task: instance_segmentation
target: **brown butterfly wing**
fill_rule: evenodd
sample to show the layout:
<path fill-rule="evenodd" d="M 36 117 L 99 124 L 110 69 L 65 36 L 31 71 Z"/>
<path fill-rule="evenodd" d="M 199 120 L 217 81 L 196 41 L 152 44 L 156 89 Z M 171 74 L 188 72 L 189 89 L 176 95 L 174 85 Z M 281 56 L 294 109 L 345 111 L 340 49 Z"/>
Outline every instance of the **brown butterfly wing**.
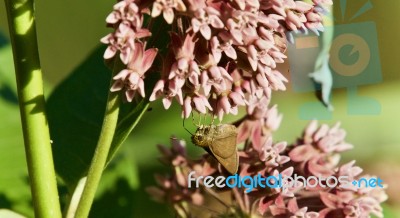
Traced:
<path fill-rule="evenodd" d="M 209 146 L 210 150 L 214 156 L 229 173 L 234 174 L 237 172 L 238 168 L 239 161 L 238 158 L 236 139 L 237 133 L 234 131 L 227 131 L 229 132 L 224 132 L 220 135 L 215 136 L 211 146 Z"/>
<path fill-rule="evenodd" d="M 213 152 L 214 153 L 219 156 L 223 158 L 231 157 L 233 153 L 237 152 L 236 139 L 237 135 L 234 131 L 230 133 L 226 133 L 225 135 L 218 136 L 214 136 L 214 140 L 212 142 L 210 146 Z"/>
<path fill-rule="evenodd" d="M 236 174 L 238 170 L 239 162 L 238 154 L 239 153 L 235 152 L 230 156 L 226 158 L 223 158 L 219 156 L 214 152 L 212 148 L 210 148 L 210 150 L 212 154 L 225 169 L 231 174 Z"/>

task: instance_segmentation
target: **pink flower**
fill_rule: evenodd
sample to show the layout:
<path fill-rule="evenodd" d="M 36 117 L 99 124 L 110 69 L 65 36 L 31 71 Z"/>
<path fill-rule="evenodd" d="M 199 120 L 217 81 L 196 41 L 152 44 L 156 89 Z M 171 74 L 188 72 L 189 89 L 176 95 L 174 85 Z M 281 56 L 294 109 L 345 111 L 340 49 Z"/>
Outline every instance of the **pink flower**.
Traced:
<path fill-rule="evenodd" d="M 245 104 L 243 97 L 240 93 L 227 91 L 222 93 L 217 97 L 216 104 L 217 104 L 216 109 L 216 113 L 220 121 L 223 118 L 224 114 L 232 114 L 236 115 L 238 112 L 238 106 L 244 106 Z"/>
<path fill-rule="evenodd" d="M 208 101 L 208 100 L 205 96 L 201 95 L 196 95 L 198 96 L 186 96 L 183 106 L 183 112 L 182 117 L 187 118 L 189 117 L 193 109 L 197 110 L 200 113 L 206 114 L 207 112 L 207 110 L 212 111 L 212 108 Z"/>
<path fill-rule="evenodd" d="M 161 160 L 172 168 L 172 176 L 161 180 L 158 187 L 152 187 L 149 191 L 156 199 L 173 204 L 176 213 L 183 213 L 189 216 L 197 216 L 196 211 L 191 209 L 193 205 L 197 205 L 204 199 L 216 199 L 230 208 L 235 208 L 233 214 L 254 217 L 288 217 L 293 218 L 302 217 L 306 218 L 367 217 L 372 216 L 383 217 L 381 203 L 388 199 L 383 188 L 362 187 L 357 189 L 349 189 L 341 187 L 323 187 L 319 184 L 309 183 L 317 186 L 315 188 L 305 187 L 301 180 L 292 185 L 293 180 L 282 180 L 283 184 L 277 187 L 256 187 L 248 193 L 247 187 L 237 187 L 230 189 L 207 188 L 200 182 L 201 189 L 187 189 L 187 173 L 194 171 L 193 177 L 212 175 L 215 179 L 221 175 L 226 176 L 218 163 L 207 153 L 199 160 L 192 160 L 187 156 L 184 143 L 173 138 L 173 147 L 169 149 L 163 146 L 159 146 L 163 156 Z M 302 138 L 298 143 L 308 143 L 303 146 L 288 146 L 283 142 L 274 144 L 271 137 L 264 141 L 263 147 L 259 148 L 253 146 L 251 141 L 246 140 L 244 148 L 239 150 L 240 161 L 239 166 L 239 174 L 242 178 L 247 176 L 267 179 L 270 175 L 278 178 L 279 175 L 293 179 L 295 175 L 306 177 L 315 174 L 309 166 L 307 171 L 297 166 L 299 161 L 308 165 L 318 166 L 323 170 L 331 170 L 334 177 L 347 176 L 351 179 L 360 179 L 361 168 L 354 166 L 354 161 L 336 168 L 339 158 L 335 158 L 336 152 L 324 153 L 316 146 L 317 142 L 331 133 L 338 131 L 337 126 L 326 128 L 324 124 L 319 128 L 316 122 L 312 122 L 305 130 Z M 310 154 L 306 153 L 294 157 L 298 159 L 289 159 L 290 154 L 301 147 L 311 149 Z M 229 215 L 222 211 L 215 214 L 220 216 Z M 268 183 L 273 185 L 277 180 L 271 179 Z M 332 165 L 330 158 L 336 159 Z M 367 174 L 361 178 L 371 178 Z M 327 175 L 321 174 L 323 178 Z M 208 208 L 206 204 L 201 205 Z M 185 207 L 180 205 L 190 205 Z"/>
<path fill-rule="evenodd" d="M 169 108 L 174 97 L 182 107 L 184 117 L 188 117 L 188 112 L 192 110 L 194 103 L 184 103 L 184 99 L 194 99 L 194 96 L 202 96 L 202 104 L 197 104 L 196 111 L 204 111 L 202 106 L 211 105 L 212 109 L 205 113 L 212 113 L 222 119 L 225 114 L 236 114 L 240 106 L 253 107 L 252 102 L 257 102 L 256 98 L 271 97 L 272 90 L 286 90 L 285 84 L 287 80 L 276 68 L 278 64 L 283 62 L 285 58 L 286 41 L 285 37 L 288 30 L 296 30 L 306 31 L 307 28 L 316 27 L 316 31 L 321 30 L 321 15 L 324 5 L 332 2 L 328 0 L 314 0 L 312 4 L 290 0 L 264 0 L 260 1 L 254 0 L 207 1 L 203 0 L 155 0 L 151 2 L 143 2 L 131 0 L 123 0 L 115 4 L 112 12 L 106 19 L 108 26 L 113 27 L 116 31 L 103 38 L 102 42 L 109 45 L 103 57 L 109 59 L 114 57 L 118 52 L 123 63 L 129 66 L 135 51 L 135 43 L 144 43 L 151 34 L 147 27 L 143 27 L 144 17 L 151 13 L 151 17 L 156 17 L 162 13 L 167 23 L 172 25 L 180 33 L 171 33 L 171 39 L 168 45 L 167 59 L 163 59 L 164 65 L 163 73 L 161 77 L 162 82 L 158 82 L 151 96 L 151 101 L 163 97 L 164 108 Z M 132 98 L 137 90 L 144 96 L 142 75 L 132 73 L 130 68 L 115 77 L 119 82 L 115 84 L 114 89 L 121 89 L 126 86 L 128 99 Z M 174 19 L 176 12 L 190 21 L 183 19 Z M 234 82 L 231 73 L 240 74 Z M 145 24 L 152 26 L 150 21 Z"/>
<path fill-rule="evenodd" d="M 153 4 L 151 17 L 155 17 L 159 16 L 163 11 L 163 16 L 166 21 L 169 25 L 173 23 L 174 15 L 174 11 L 172 10 L 176 9 L 178 11 L 182 12 L 186 11 L 186 7 L 182 0 L 156 0 Z"/>
<path fill-rule="evenodd" d="M 320 215 L 316 212 L 307 212 L 308 208 L 306 207 L 299 208 L 297 202 L 298 201 L 294 198 L 291 198 L 293 199 L 289 199 L 288 206 L 287 205 L 289 212 L 293 215 L 289 217 L 292 218 L 318 218 L 319 216 Z"/>
<path fill-rule="evenodd" d="M 294 197 L 294 195 L 297 191 L 301 190 L 303 186 L 304 186 L 302 182 L 299 181 L 295 182 L 295 184 L 290 185 L 288 180 L 283 180 L 283 182 L 282 187 L 274 188 L 273 189 L 274 193 L 278 193 L 283 196 L 288 197 Z M 274 178 L 278 178 L 280 174 L 283 178 L 286 177 L 290 177 L 292 176 L 294 172 L 294 168 L 292 167 L 290 167 L 280 171 L 279 172 L 276 168 L 272 173 L 272 175 L 276 177 Z"/>
<path fill-rule="evenodd" d="M 171 38 L 172 42 L 171 46 L 170 59 L 166 59 L 164 62 L 165 68 L 163 78 L 157 82 L 149 101 L 153 101 L 162 96 L 164 96 L 163 101 L 164 106 L 167 110 L 170 106 L 173 98 L 176 97 L 179 103 L 184 109 L 183 113 L 185 117 L 189 116 L 192 110 L 191 103 L 188 103 L 188 100 L 183 100 L 185 97 L 182 90 L 186 83 L 186 87 L 191 87 L 191 90 L 187 90 L 186 93 L 201 96 L 203 95 L 197 91 L 200 89 L 200 70 L 198 65 L 194 58 L 194 51 L 196 43 L 193 35 L 187 34 L 184 39 L 175 33 L 171 33 Z M 199 106 L 198 111 L 207 112 Z M 202 98 L 202 99 L 204 103 L 204 98 Z M 206 105 L 209 105 L 208 101 Z"/>
<path fill-rule="evenodd" d="M 259 152 L 260 160 L 265 162 L 267 166 L 274 166 L 276 167 L 288 162 L 291 159 L 287 156 L 283 155 L 280 154 L 284 152 L 287 145 L 287 143 L 285 142 L 281 142 L 274 144 L 272 144 L 272 137 L 269 137 L 269 138 L 265 140 L 265 142 L 263 146 Z"/>
<path fill-rule="evenodd" d="M 270 136 L 272 132 L 276 130 L 279 126 L 282 119 L 282 115 L 278 113 L 276 105 L 271 108 L 268 108 L 269 100 L 264 97 L 260 99 L 256 97 L 252 96 L 248 101 L 247 105 L 247 112 L 248 116 L 241 123 L 238 128 L 238 144 L 246 140 L 250 140 L 252 142 L 252 146 L 257 150 L 261 150 L 262 145 L 264 136 Z"/>
<path fill-rule="evenodd" d="M 236 51 L 235 50 L 232 46 L 232 42 L 233 43 L 231 39 L 229 39 L 229 36 L 225 36 L 225 34 L 221 33 L 220 35 L 223 41 L 222 40 L 222 45 L 221 43 L 217 36 L 214 36 L 211 40 L 210 45 L 211 43 L 211 50 L 214 58 L 217 63 L 221 60 L 222 52 L 223 52 L 230 58 L 235 60 L 237 57 Z"/>
<path fill-rule="evenodd" d="M 383 217 L 382 209 L 378 201 L 373 198 L 365 196 L 356 197 L 350 192 L 345 192 L 327 193 L 321 192 L 321 199 L 328 208 L 325 209 L 320 212 L 320 217 L 329 217 L 327 218 L 334 217 L 352 217 L 356 218 L 361 217 L 368 217 L 372 214 L 378 217 Z"/>
<path fill-rule="evenodd" d="M 113 58 L 118 51 L 120 52 L 120 58 L 123 63 L 127 63 L 134 47 L 134 38 L 132 37 L 133 33 L 134 32 L 130 31 L 125 33 L 126 35 L 119 34 L 119 38 L 114 34 L 111 33 L 101 39 L 101 42 L 105 44 L 109 44 L 104 54 L 104 59 L 109 59 Z"/>
<path fill-rule="evenodd" d="M 313 133 L 313 140 L 317 141 L 318 143 L 317 144 L 318 148 L 327 153 L 336 151 L 337 152 L 345 151 L 350 149 L 354 146 L 343 141 L 346 135 L 346 132 L 342 129 L 340 129 L 340 123 L 336 123 L 332 128 L 330 128 L 326 125 L 322 125 L 318 130 Z"/>
<path fill-rule="evenodd" d="M 138 5 L 132 0 L 122 0 L 115 4 L 113 8 L 113 12 L 108 15 L 105 21 L 109 24 L 117 24 L 117 23 L 126 21 L 130 23 L 134 26 L 140 26 L 142 22 L 142 20 Z"/>
<path fill-rule="evenodd" d="M 149 30 L 142 27 L 143 21 L 143 17 L 138 7 L 134 1 L 130 0 L 119 1 L 116 5 L 115 3 L 113 12 L 108 15 L 106 19 L 107 24 L 115 28 L 115 32 L 109 34 L 101 39 L 101 42 L 109 45 L 104 54 L 104 58 L 107 59 L 114 57 L 117 52 L 120 52 L 120 58 L 123 63 L 127 65 L 135 48 L 135 44 L 136 40 L 146 37 L 150 36 L 151 34 Z"/>
<path fill-rule="evenodd" d="M 225 91 L 229 87 L 229 83 L 227 81 L 233 82 L 233 79 L 224 68 L 217 66 L 213 65 L 215 66 L 210 66 L 208 69 L 203 71 L 201 75 L 201 85 L 204 90 L 205 95 L 209 94 L 212 88 L 213 88 L 215 93 L 220 93 Z"/>
<path fill-rule="evenodd" d="M 196 33 L 200 31 L 200 32 L 205 39 L 210 40 L 212 32 L 212 31 L 209 25 L 210 25 L 214 28 L 219 29 L 221 29 L 225 26 L 219 17 L 220 16 L 220 12 L 214 8 L 212 7 L 207 7 L 205 8 L 201 8 L 197 10 L 194 14 L 195 15 L 191 20 L 193 31 Z"/>
<path fill-rule="evenodd" d="M 171 106 L 173 98 L 176 98 L 180 104 L 183 104 L 183 101 L 182 92 L 179 92 L 179 89 L 174 88 L 174 82 L 169 82 L 172 84 L 166 85 L 165 84 L 166 81 L 162 80 L 159 80 L 156 84 L 151 95 L 149 99 L 149 101 L 153 101 L 163 96 L 162 102 L 165 109 L 167 109 Z M 178 93 L 173 91 L 178 90 Z M 171 89 L 167 88 L 170 87 Z"/>
<path fill-rule="evenodd" d="M 152 64 L 157 54 L 157 49 L 153 48 L 145 51 L 142 43 L 135 43 L 135 51 L 132 56 L 128 64 L 127 69 L 125 69 L 120 72 L 115 76 L 113 78 L 115 81 L 111 89 L 113 92 L 125 89 L 125 96 L 127 101 L 131 102 L 137 90 L 143 98 L 145 96 L 144 83 L 143 79 L 146 71 L 148 71 Z"/>

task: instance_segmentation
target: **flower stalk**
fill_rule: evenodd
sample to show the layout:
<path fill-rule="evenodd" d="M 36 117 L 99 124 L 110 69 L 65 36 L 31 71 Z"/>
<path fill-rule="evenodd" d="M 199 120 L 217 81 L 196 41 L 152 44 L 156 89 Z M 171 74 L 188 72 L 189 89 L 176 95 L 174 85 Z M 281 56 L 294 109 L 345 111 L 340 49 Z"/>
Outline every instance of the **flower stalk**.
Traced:
<path fill-rule="evenodd" d="M 102 173 L 105 167 L 117 124 L 119 112 L 120 98 L 118 92 L 109 92 L 107 102 L 105 114 L 101 131 L 100 135 L 92 161 L 89 170 L 86 183 L 83 189 L 82 195 L 78 206 L 75 214 L 75 218 L 84 218 L 88 217 L 90 210 L 92 204 L 95 196 L 96 191 L 100 181 Z M 114 64 L 113 76 L 120 70 L 117 59 Z M 112 85 L 114 80 L 111 80 L 110 88 Z"/>
<path fill-rule="evenodd" d="M 45 101 L 43 91 L 43 82 L 38 50 L 35 21 L 34 0 L 6 0 L 5 3 L 8 17 L 8 21 L 13 52 L 19 103 L 24 140 L 26 157 L 31 187 L 31 191 L 34 205 L 35 217 L 47 218 L 54 218 L 61 217 L 61 213 L 57 188 L 56 178 L 52 155 L 50 135 L 45 110 Z"/>

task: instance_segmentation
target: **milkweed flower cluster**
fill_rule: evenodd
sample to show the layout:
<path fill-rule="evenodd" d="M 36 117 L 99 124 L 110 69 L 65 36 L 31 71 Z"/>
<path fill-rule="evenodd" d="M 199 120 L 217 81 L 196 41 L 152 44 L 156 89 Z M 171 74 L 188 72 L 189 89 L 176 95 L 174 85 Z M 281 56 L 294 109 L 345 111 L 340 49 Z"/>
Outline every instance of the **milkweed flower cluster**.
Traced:
<path fill-rule="evenodd" d="M 158 187 L 148 187 L 148 191 L 156 200 L 172 204 L 178 217 L 199 217 L 199 208 L 213 214 L 213 217 L 230 217 L 234 215 L 244 217 L 287 217 L 318 218 L 365 218 L 373 216 L 383 217 L 381 203 L 387 199 L 385 188 L 357 187 L 327 187 L 325 181 L 312 187 L 305 187 L 301 184 L 287 188 L 256 188 L 247 193 L 244 187 L 235 187 L 231 189 L 208 188 L 201 184 L 199 188 L 188 188 L 188 173 L 194 171 L 197 177 L 210 175 L 214 177 L 227 174 L 209 154 L 204 155 L 200 160 L 191 160 L 186 153 L 185 142 L 172 137 L 172 147 L 158 146 L 163 156 L 159 159 L 164 163 L 172 168 L 172 175 L 166 176 L 156 176 Z M 240 164 L 238 174 L 242 177 L 247 176 L 254 177 L 260 174 L 264 179 L 272 175 L 276 176 L 280 174 L 284 177 L 302 176 L 306 178 L 312 176 L 325 178 L 347 176 L 350 180 L 362 178 L 368 178 L 372 176 L 362 174 L 362 169 L 355 165 L 355 160 L 340 166 L 339 161 L 341 152 L 351 149 L 352 145 L 343 140 L 346 134 L 338 123 L 332 127 L 325 125 L 320 126 L 314 121 L 307 126 L 302 136 L 293 144 L 289 145 L 285 142 L 274 143 L 271 134 L 262 140 L 261 147 L 255 145 L 251 142 L 250 137 L 246 139 L 244 148 L 239 150 Z M 220 207 L 213 207 L 216 203 Z"/>
<path fill-rule="evenodd" d="M 356 179 L 361 177 L 362 169 L 354 165 L 354 161 L 343 165 L 339 165 L 340 153 L 353 147 L 344 141 L 345 131 L 340 128 L 339 124 L 331 127 L 313 122 L 306 128 L 303 135 L 296 143 L 289 145 L 285 142 L 274 143 L 272 136 L 273 132 L 278 129 L 283 116 L 278 113 L 277 106 L 269 107 L 272 91 L 285 90 L 286 79 L 277 69 L 277 65 L 284 62 L 287 42 L 294 42 L 292 33 L 312 31 L 317 34 L 323 30 L 322 15 L 327 12 L 324 6 L 332 4 L 332 0 L 313 0 L 308 3 L 292 0 L 120 0 L 114 5 L 113 12 L 107 17 L 106 23 L 115 30 L 100 40 L 108 46 L 104 54 L 105 59 L 120 59 L 125 68 L 115 74 L 111 91 L 124 93 L 125 98 L 129 103 L 138 95 L 153 101 L 161 98 L 165 109 L 169 108 L 174 100 L 182 107 L 182 118 L 188 118 L 192 112 L 216 115 L 221 121 L 226 114 L 238 114 L 239 105 L 246 108 L 246 116 L 235 123 L 238 129 L 237 142 L 244 144 L 244 148 L 239 150 L 239 176 L 252 176 L 261 175 L 266 178 L 271 175 L 281 175 L 290 177 L 294 175 L 309 176 L 339 177 L 344 175 Z M 334 188 L 325 188 L 319 185 L 313 188 L 290 188 L 254 189 L 247 194 L 243 188 L 235 188 L 223 191 L 228 194 L 228 199 L 218 190 L 203 187 L 199 189 L 188 188 L 188 172 L 195 171 L 196 176 L 218 176 L 226 173 L 217 161 L 207 153 L 199 160 L 191 160 L 187 155 L 184 141 L 173 138 L 171 148 L 159 146 L 162 156 L 161 161 L 172 168 L 172 175 L 155 177 L 159 185 L 148 189 L 154 198 L 160 201 L 170 203 L 179 217 L 195 217 L 196 208 L 201 210 L 209 206 L 215 216 L 272 217 L 340 217 L 368 217 L 372 215 L 382 217 L 382 209 L 380 205 L 387 197 L 383 189 L 362 188 L 358 189 Z M 149 72 L 158 73 L 159 77 L 153 88 L 144 79 Z M 225 209 L 213 208 L 207 202 L 211 199 L 216 199 Z M 155 48 L 155 42 L 167 36 L 164 47 Z"/>
<path fill-rule="evenodd" d="M 127 100 L 131 102 L 136 93 L 145 98 L 145 86 L 144 79 L 158 53 L 163 61 L 160 80 L 156 84 L 149 98 L 151 102 L 161 97 L 166 110 L 170 107 L 174 99 L 182 106 L 182 117 L 188 118 L 193 111 L 204 114 L 209 113 L 218 116 L 220 121 L 225 114 L 237 114 L 239 105 L 252 108 L 270 98 L 272 90 L 286 90 L 285 84 L 287 80 L 276 68 L 277 64 L 282 63 L 286 57 L 284 53 L 286 49 L 287 38 L 291 37 L 289 32 L 298 31 L 322 31 L 322 15 L 326 10 L 323 5 L 332 4 L 332 0 L 313 0 L 311 4 L 301 1 L 285 0 L 150 0 L 122 0 L 115 5 L 113 11 L 106 19 L 108 25 L 114 28 L 114 32 L 107 35 L 101 41 L 108 46 L 103 58 L 110 59 L 119 53 L 119 58 L 127 67 L 112 78 L 116 81 L 110 91 L 124 91 Z M 160 52 L 155 48 L 143 49 L 150 46 L 147 42 L 157 40 L 160 35 L 168 32 L 152 35 L 151 30 L 154 19 L 161 15 L 166 25 L 170 25 L 169 39 L 165 51 Z"/>

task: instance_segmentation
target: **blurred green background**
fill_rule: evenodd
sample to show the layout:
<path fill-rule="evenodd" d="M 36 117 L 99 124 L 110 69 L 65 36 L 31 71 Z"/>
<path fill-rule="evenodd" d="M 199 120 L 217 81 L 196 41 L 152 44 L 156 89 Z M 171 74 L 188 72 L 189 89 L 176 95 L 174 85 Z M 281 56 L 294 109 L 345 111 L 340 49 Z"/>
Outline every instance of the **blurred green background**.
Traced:
<path fill-rule="evenodd" d="M 354 160 L 368 172 L 382 177 L 385 182 L 389 184 L 389 200 L 385 205 L 385 217 L 400 217 L 400 186 L 396 180 L 400 179 L 400 127 L 400 98 L 400 57 L 399 53 L 400 45 L 396 41 L 400 36 L 398 24 L 400 20 L 400 1 L 384 1 L 372 0 L 373 8 L 369 11 L 353 20 L 344 22 L 353 23 L 371 21 L 376 23 L 379 45 L 379 50 L 383 79 L 381 83 L 359 87 L 359 95 L 371 97 L 377 100 L 381 106 L 381 113 L 377 115 L 348 115 L 347 93 L 346 89 L 335 89 L 332 98 L 335 109 L 331 120 L 321 120 L 321 122 L 332 124 L 339 120 L 348 133 L 347 141 L 355 145 L 354 150 L 344 153 L 342 161 Z M 165 111 L 158 101 L 150 106 L 154 109 L 148 112 L 119 152 L 119 154 L 105 172 L 95 204 L 90 217 L 156 217 L 173 215 L 166 205 L 156 203 L 145 193 L 144 188 L 154 184 L 153 173 L 167 173 L 167 169 L 163 168 L 156 158 L 159 156 L 155 144 L 169 144 L 169 137 L 173 134 L 180 138 L 185 138 L 193 158 L 203 151 L 191 145 L 188 133 L 181 127 L 180 108 L 174 105 L 171 110 Z M 47 96 L 99 43 L 99 39 L 111 30 L 105 28 L 105 18 L 110 11 L 114 1 L 79 1 L 75 0 L 67 1 L 36 1 L 38 37 L 41 61 L 47 85 L 45 92 Z M 32 212 L 18 110 L 16 101 L 11 54 L 9 49 L 2 47 L 0 51 L 0 208 L 10 208 L 28 216 L 32 217 Z M 278 109 L 285 117 L 273 140 L 293 142 L 300 135 L 303 128 L 309 121 L 300 118 L 299 109 L 302 104 L 316 100 L 314 93 L 297 93 L 292 90 L 289 82 L 287 92 L 273 93 L 273 104 L 279 104 Z M 348 0 L 346 16 L 351 17 L 368 0 Z M 0 31 L 6 38 L 0 41 L 8 40 L 8 30 L 4 4 L 0 4 Z M 335 15 L 340 13 L 338 3 L 335 7 Z M 282 66 L 282 71 L 287 72 L 287 66 Z M 61 187 L 60 192 L 65 194 L 65 190 Z M 285 74 L 290 81 L 290 74 Z"/>

